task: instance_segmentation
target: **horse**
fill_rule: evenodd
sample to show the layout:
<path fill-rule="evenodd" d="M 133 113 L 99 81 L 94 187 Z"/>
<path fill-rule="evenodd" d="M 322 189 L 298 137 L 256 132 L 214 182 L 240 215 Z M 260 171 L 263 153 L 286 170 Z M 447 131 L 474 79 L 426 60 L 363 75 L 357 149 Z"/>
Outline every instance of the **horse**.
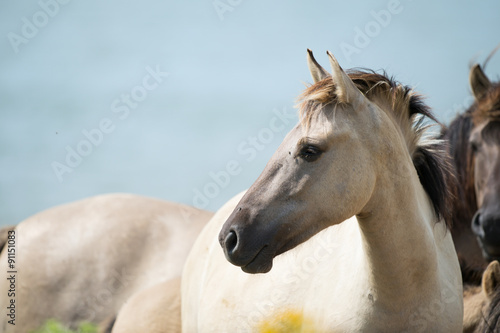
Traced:
<path fill-rule="evenodd" d="M 497 332 L 500 328 L 500 263 L 495 260 L 489 263 L 482 276 L 482 282 L 480 286 L 464 285 L 464 316 L 463 333 L 486 332 Z"/>
<path fill-rule="evenodd" d="M 452 157 L 459 184 L 457 193 L 454 197 L 453 206 L 453 223 L 452 234 L 458 254 L 469 265 L 475 266 L 482 271 L 490 260 L 500 259 L 500 87 L 500 82 L 493 83 L 487 78 L 480 65 L 476 64 L 471 68 L 469 79 L 475 102 L 466 112 L 458 115 L 443 132 L 443 139 L 449 140 L 449 151 Z"/>
<path fill-rule="evenodd" d="M 463 310 L 462 287 L 459 263 L 448 227 L 451 168 L 444 152 L 443 143 L 428 136 L 423 119 L 435 119 L 430 110 L 412 89 L 373 71 L 351 71 L 346 74 L 331 53 L 327 52 L 332 70 L 330 75 L 314 58 L 311 50 L 307 50 L 308 64 L 314 82 L 298 98 L 300 122 L 289 132 L 260 175 L 250 188 L 224 205 L 207 224 L 196 241 L 186 261 L 182 276 L 182 332 L 413 332 L 420 331 L 449 332 L 462 330 Z"/>
<path fill-rule="evenodd" d="M 130 194 L 105 194 L 51 208 L 35 215 L 18 224 L 11 234 L 13 241 L 8 243 L 15 248 L 12 267 L 8 261 L 10 256 L 4 248 L 0 256 L 0 265 L 4 273 L 14 278 L 11 282 L 5 278 L 0 279 L 0 290 L 6 291 L 0 299 L 0 306 L 5 310 L 0 319 L 0 332 L 26 332 L 36 329 L 48 319 L 53 318 L 74 329 L 82 320 L 97 323 L 110 316 L 116 315 L 127 299 L 137 292 L 164 281 L 179 277 L 185 260 L 195 239 L 213 213 L 171 202 Z M 6 296 L 11 288 L 13 293 Z M 13 312 L 8 308 L 12 303 Z"/>

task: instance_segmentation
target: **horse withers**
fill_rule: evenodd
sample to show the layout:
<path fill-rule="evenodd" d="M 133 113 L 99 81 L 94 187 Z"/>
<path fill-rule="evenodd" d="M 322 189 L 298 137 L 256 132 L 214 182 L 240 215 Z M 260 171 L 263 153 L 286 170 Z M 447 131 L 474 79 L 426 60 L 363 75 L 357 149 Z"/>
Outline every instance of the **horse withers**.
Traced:
<path fill-rule="evenodd" d="M 234 198 L 218 211 L 197 239 L 184 268 L 182 282 L 182 323 L 184 332 L 356 332 L 381 331 L 390 332 L 411 331 L 456 332 L 462 329 L 462 285 L 457 257 L 447 225 L 449 193 L 447 183 L 450 171 L 440 141 L 422 138 L 425 128 L 419 118 L 434 117 L 415 92 L 383 75 L 368 71 L 344 72 L 330 52 L 331 75 L 320 66 L 308 50 L 308 61 L 314 82 L 299 98 L 301 120 L 286 137 L 257 180 L 244 195 Z"/>

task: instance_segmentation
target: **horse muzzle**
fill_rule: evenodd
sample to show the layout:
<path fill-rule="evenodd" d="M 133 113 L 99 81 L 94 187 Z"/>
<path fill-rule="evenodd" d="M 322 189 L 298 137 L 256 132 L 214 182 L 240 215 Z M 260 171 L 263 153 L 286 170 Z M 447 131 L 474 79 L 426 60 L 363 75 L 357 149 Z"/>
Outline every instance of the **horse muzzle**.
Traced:
<path fill-rule="evenodd" d="M 489 214 L 485 214 L 481 210 L 477 211 L 473 217 L 471 225 L 473 231 L 476 236 L 483 253 L 483 257 L 488 261 L 500 259 L 500 216 Z"/>
<path fill-rule="evenodd" d="M 276 252 L 273 246 L 273 238 L 274 234 L 273 230 L 268 230 L 265 225 L 255 220 L 255 215 L 250 208 L 240 208 L 235 209 L 223 226 L 219 234 L 219 242 L 224 252 L 226 259 L 232 264 L 240 267 L 245 273 L 266 273 L 270 271 L 272 267 L 274 257 Z"/>

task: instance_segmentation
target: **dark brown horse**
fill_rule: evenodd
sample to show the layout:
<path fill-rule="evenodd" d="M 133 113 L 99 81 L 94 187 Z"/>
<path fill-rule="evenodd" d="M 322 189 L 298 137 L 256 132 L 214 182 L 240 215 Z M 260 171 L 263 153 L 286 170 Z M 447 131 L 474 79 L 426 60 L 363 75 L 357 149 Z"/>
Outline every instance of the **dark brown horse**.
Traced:
<path fill-rule="evenodd" d="M 456 249 L 463 262 L 478 268 L 484 268 L 489 261 L 500 258 L 500 82 L 492 83 L 484 73 L 480 65 L 474 65 L 470 73 L 470 84 L 475 100 L 474 104 L 464 113 L 457 116 L 443 134 L 444 139 L 449 140 L 451 154 L 455 164 L 459 186 L 454 205 L 452 234 Z"/>

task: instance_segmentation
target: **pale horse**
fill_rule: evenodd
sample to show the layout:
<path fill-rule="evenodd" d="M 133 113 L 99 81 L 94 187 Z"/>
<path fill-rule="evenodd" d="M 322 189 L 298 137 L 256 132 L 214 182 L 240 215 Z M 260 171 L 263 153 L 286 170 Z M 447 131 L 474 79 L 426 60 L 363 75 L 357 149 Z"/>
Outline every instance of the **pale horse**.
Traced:
<path fill-rule="evenodd" d="M 461 273 L 456 253 L 445 219 L 449 218 L 449 168 L 442 142 L 423 137 L 425 128 L 419 120 L 425 116 L 435 120 L 420 96 L 407 87 L 374 72 L 353 71 L 347 75 L 330 52 L 331 75 L 318 64 L 308 49 L 308 62 L 314 82 L 299 98 L 300 122 L 286 137 L 259 177 L 246 193 L 233 199 L 217 212 L 197 239 L 187 259 L 182 276 L 182 327 L 184 333 L 201 332 L 461 332 L 463 309 Z"/>
<path fill-rule="evenodd" d="M 34 215 L 17 225 L 0 256 L 0 266 L 5 277 L 0 280 L 0 306 L 3 310 L 0 319 L 0 332 L 14 332 L 25 333 L 38 328 L 49 318 L 53 318 L 73 328 L 83 321 L 98 323 L 111 316 L 115 316 L 128 298 L 138 292 L 165 281 L 180 277 L 184 263 L 194 241 L 213 213 L 176 203 L 130 194 L 106 194 L 54 207 Z M 10 256 L 13 262 L 9 263 L 8 249 L 12 249 Z M 12 274 L 15 280 L 7 279 Z M 12 288 L 13 294 L 7 294 Z"/>

